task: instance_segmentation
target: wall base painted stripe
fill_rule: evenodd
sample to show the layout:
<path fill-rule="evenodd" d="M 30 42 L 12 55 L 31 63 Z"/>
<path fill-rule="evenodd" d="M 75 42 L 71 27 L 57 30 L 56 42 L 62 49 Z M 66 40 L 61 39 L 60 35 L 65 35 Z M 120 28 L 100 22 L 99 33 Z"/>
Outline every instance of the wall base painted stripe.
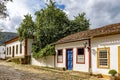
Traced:
<path fill-rule="evenodd" d="M 120 77 L 120 46 L 118 46 L 118 74 Z"/>

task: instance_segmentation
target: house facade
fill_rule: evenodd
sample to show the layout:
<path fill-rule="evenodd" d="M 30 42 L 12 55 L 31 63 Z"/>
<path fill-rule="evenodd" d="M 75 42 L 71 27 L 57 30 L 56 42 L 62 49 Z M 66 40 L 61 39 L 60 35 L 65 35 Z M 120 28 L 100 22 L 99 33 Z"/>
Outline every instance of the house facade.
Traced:
<path fill-rule="evenodd" d="M 2 45 L 0 47 L 0 59 L 5 59 L 5 47 L 6 46 Z"/>
<path fill-rule="evenodd" d="M 109 70 L 114 69 L 118 72 L 118 76 L 120 73 L 120 23 L 116 24 L 115 24 L 104 26 L 103 27 L 91 30 L 84 31 L 73 34 L 65 37 L 61 39 L 54 43 L 55 47 L 56 53 L 55 67 L 67 68 L 65 69 L 70 70 L 71 70 L 83 72 L 92 72 L 94 74 L 103 74 L 103 76 L 107 76 L 109 71 Z"/>
<path fill-rule="evenodd" d="M 32 46 L 33 40 L 31 39 L 26 39 L 21 42 L 19 41 L 19 37 L 15 37 L 17 38 L 14 38 L 10 40 L 5 42 L 5 57 L 8 58 L 19 58 L 23 60 L 28 57 L 31 57 L 32 50 Z M 27 63 L 27 61 L 24 62 Z"/>

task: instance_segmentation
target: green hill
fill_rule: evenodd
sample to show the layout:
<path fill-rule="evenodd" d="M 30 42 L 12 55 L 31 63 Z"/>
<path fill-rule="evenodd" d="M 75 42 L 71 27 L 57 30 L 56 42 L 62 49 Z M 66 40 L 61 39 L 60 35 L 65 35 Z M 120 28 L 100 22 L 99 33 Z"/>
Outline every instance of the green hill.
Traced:
<path fill-rule="evenodd" d="M 4 42 L 9 40 L 18 36 L 17 33 L 9 32 L 1 32 L 1 36 L 0 34 L 1 38 L 0 41 L 0 45 L 4 43 Z"/>

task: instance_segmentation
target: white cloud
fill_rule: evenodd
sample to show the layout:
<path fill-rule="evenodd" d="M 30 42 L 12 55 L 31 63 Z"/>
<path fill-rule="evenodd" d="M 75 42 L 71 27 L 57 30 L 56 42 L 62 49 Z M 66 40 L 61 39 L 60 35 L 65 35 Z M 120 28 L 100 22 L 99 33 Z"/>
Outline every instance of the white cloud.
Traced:
<path fill-rule="evenodd" d="M 85 12 L 86 14 L 86 16 L 89 20 L 90 18 L 90 24 L 91 24 L 90 28 L 94 28 L 101 27 L 105 25 L 115 23 L 120 22 L 120 4 L 119 6 L 120 1 L 118 0 L 53 0 L 57 2 L 57 4 L 64 4 L 65 6 L 65 10 L 62 10 L 67 13 L 67 14 L 70 19 L 73 19 L 73 16 L 75 16 L 79 13 Z M 34 12 L 44 7 L 45 7 L 45 1 L 48 1 L 46 0 L 14 0 L 13 3 L 9 3 L 7 4 L 8 12 L 10 16 L 10 20 L 0 20 L 0 24 L 5 31 L 16 31 L 16 27 L 17 29 L 20 23 L 24 17 L 24 15 L 28 13 L 32 14 L 33 18 L 34 16 Z"/>
<path fill-rule="evenodd" d="M 39 10 L 45 6 L 44 1 L 45 0 L 13 0 L 13 2 L 11 2 L 7 3 L 6 7 L 7 5 L 7 11 L 9 15 L 9 19 L 6 19 L 0 20 L 0 25 L 3 30 L 3 31 L 7 31 L 16 32 L 16 30 L 19 26 L 21 22 L 24 17 L 24 15 L 28 14 L 29 12 L 34 18 L 34 12 Z"/>
<path fill-rule="evenodd" d="M 65 10 L 66 10 L 67 13 L 68 11 L 68 17 L 72 19 L 73 19 L 73 16 L 75 16 L 79 13 L 85 12 L 86 14 L 86 16 L 89 20 L 90 18 L 90 28 L 94 28 L 101 27 L 108 24 L 116 23 L 120 22 L 120 4 L 119 6 L 120 1 L 118 0 L 56 0 L 56 1 L 65 5 L 66 6 Z"/>

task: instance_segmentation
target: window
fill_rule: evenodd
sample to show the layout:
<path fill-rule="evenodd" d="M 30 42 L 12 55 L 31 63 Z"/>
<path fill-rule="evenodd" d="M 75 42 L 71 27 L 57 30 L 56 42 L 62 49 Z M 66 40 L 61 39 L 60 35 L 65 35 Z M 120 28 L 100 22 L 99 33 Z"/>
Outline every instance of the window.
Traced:
<path fill-rule="evenodd" d="M 9 55 L 11 55 L 11 47 L 9 47 Z"/>
<path fill-rule="evenodd" d="M 84 48 L 77 48 L 77 52 L 76 59 L 76 63 L 85 64 L 85 55 Z"/>
<path fill-rule="evenodd" d="M 20 52 L 22 55 L 22 44 L 20 44 Z"/>
<path fill-rule="evenodd" d="M 98 49 L 97 57 L 97 61 L 98 63 L 97 64 L 98 68 L 109 68 L 110 66 L 110 61 L 109 63 L 110 59 L 110 55 L 109 51 L 110 53 L 110 48 L 98 48 L 97 51 Z"/>
<path fill-rule="evenodd" d="M 16 54 L 18 54 L 18 45 L 16 45 Z"/>
<path fill-rule="evenodd" d="M 63 55 L 62 50 L 58 50 L 57 58 L 57 62 L 60 63 L 64 62 L 63 61 Z"/>
<path fill-rule="evenodd" d="M 7 48 L 7 56 L 8 54 L 8 46 Z"/>

